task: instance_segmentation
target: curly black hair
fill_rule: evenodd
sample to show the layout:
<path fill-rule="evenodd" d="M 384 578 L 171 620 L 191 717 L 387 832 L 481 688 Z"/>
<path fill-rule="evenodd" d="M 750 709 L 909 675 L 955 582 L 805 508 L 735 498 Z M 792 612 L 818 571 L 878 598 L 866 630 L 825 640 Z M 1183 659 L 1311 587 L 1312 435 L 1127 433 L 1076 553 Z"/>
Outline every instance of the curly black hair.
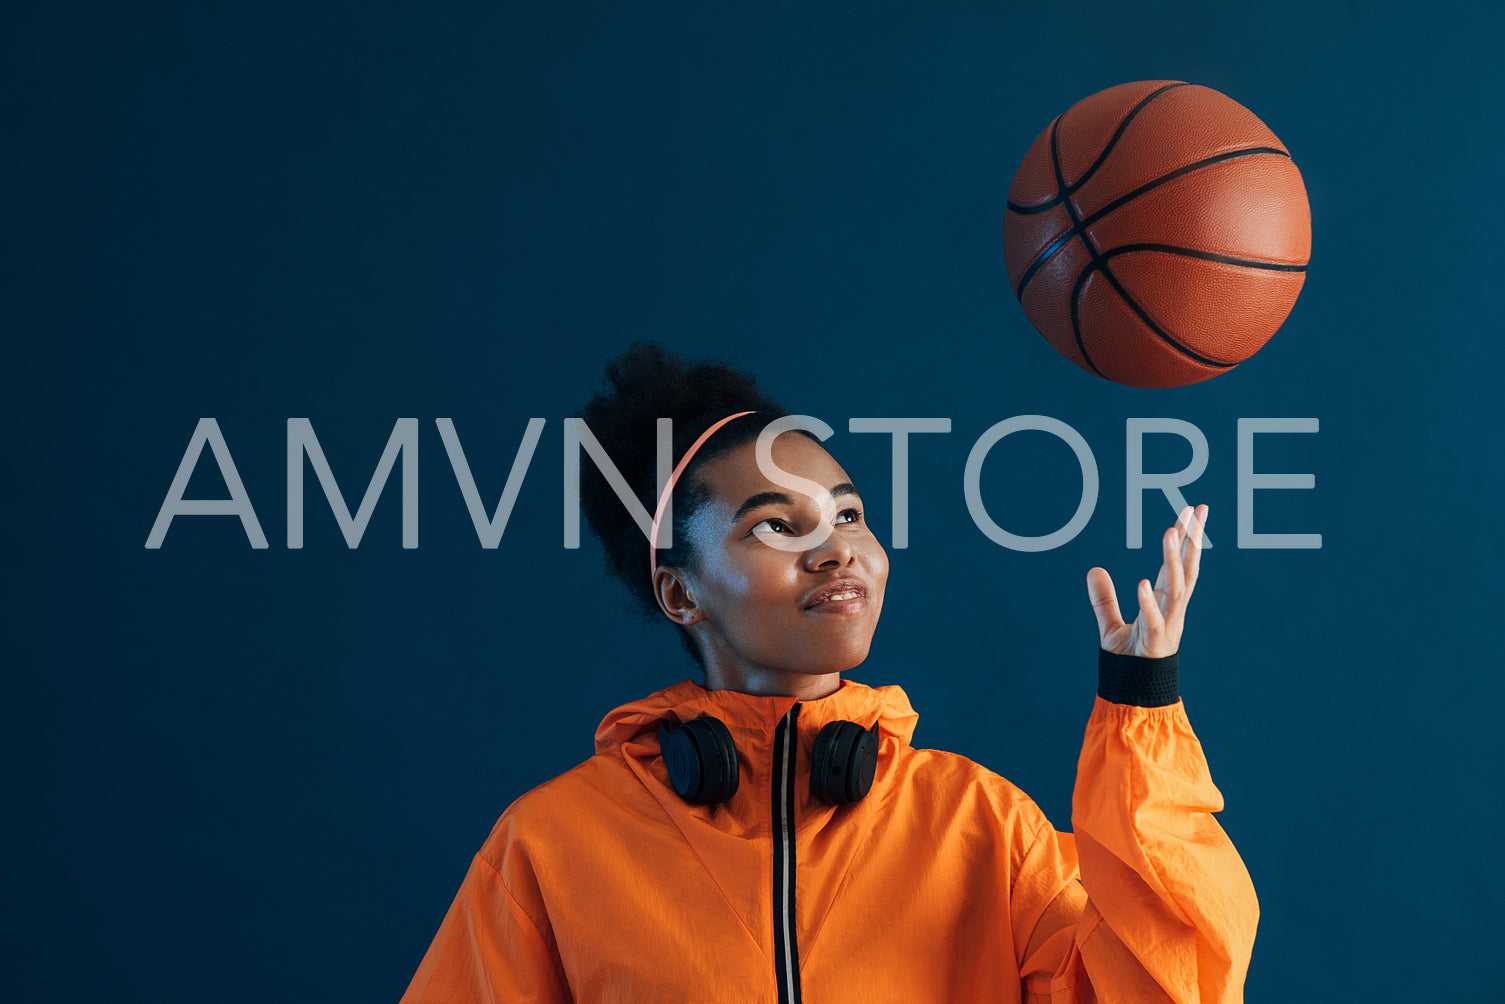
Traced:
<path fill-rule="evenodd" d="M 714 360 L 686 361 L 653 341 L 638 341 L 606 365 L 607 390 L 596 393 L 578 413 L 646 511 L 652 515 L 657 505 L 657 419 L 671 418 L 674 464 L 708 427 L 732 413 L 754 411 L 723 426 L 701 446 L 675 485 L 667 518 L 672 518 L 672 548 L 658 550 L 658 562 L 694 571 L 698 559 L 686 527 L 689 521 L 712 497 L 695 473 L 704 463 L 756 438 L 766 425 L 790 413 L 760 392 L 755 377 Z M 586 458 L 581 458 L 580 499 L 589 526 L 604 547 L 607 570 L 627 587 L 637 613 L 647 622 L 662 619 L 648 570 L 648 539 L 600 470 Z M 703 668 L 705 662 L 689 631 L 679 625 L 680 640 L 690 657 Z"/>

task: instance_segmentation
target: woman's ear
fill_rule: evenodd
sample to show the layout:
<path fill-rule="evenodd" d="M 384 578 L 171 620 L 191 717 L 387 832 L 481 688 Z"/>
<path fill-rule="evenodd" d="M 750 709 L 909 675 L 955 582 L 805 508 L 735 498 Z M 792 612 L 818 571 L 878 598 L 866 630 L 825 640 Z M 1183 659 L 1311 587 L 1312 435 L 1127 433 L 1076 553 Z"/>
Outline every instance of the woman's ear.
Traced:
<path fill-rule="evenodd" d="M 654 581 L 655 596 L 661 609 L 670 620 L 682 626 L 687 626 L 704 619 L 704 612 L 698 607 L 682 572 L 678 568 L 660 565 L 656 571 Z"/>

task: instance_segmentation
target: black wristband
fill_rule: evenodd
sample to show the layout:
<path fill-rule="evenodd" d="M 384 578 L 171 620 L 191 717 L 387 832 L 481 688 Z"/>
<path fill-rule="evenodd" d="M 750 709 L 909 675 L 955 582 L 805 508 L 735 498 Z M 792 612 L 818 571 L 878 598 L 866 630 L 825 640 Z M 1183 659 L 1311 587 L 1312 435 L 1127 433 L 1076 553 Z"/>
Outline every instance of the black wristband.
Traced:
<path fill-rule="evenodd" d="M 1099 678 L 1098 695 L 1109 702 L 1148 708 L 1167 706 L 1179 701 L 1177 653 L 1161 658 L 1150 658 L 1112 653 L 1099 648 Z"/>

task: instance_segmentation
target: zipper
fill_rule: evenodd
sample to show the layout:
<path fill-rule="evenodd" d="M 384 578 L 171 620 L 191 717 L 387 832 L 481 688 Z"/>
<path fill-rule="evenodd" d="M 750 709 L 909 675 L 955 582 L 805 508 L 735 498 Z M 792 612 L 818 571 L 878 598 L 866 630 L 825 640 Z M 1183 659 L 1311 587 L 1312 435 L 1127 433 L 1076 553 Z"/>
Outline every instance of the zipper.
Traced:
<path fill-rule="evenodd" d="M 773 789 L 772 833 L 774 844 L 773 895 L 775 943 L 775 968 L 778 985 L 778 1004 L 798 1004 L 801 1000 L 795 900 L 795 876 L 796 872 L 794 818 L 796 726 L 800 704 L 796 702 L 775 729 L 774 746 L 775 782 Z"/>

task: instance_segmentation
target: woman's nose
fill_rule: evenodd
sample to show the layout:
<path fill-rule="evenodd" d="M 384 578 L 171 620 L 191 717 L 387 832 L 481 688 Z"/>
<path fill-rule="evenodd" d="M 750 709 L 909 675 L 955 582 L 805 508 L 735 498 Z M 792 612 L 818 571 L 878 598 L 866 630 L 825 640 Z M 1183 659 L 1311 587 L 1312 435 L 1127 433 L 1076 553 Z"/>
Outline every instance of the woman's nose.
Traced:
<path fill-rule="evenodd" d="M 844 567 L 852 563 L 855 557 L 855 549 L 843 533 L 832 531 L 824 542 L 811 548 L 804 552 L 804 561 L 807 568 L 814 570 L 833 564 L 837 567 Z"/>

